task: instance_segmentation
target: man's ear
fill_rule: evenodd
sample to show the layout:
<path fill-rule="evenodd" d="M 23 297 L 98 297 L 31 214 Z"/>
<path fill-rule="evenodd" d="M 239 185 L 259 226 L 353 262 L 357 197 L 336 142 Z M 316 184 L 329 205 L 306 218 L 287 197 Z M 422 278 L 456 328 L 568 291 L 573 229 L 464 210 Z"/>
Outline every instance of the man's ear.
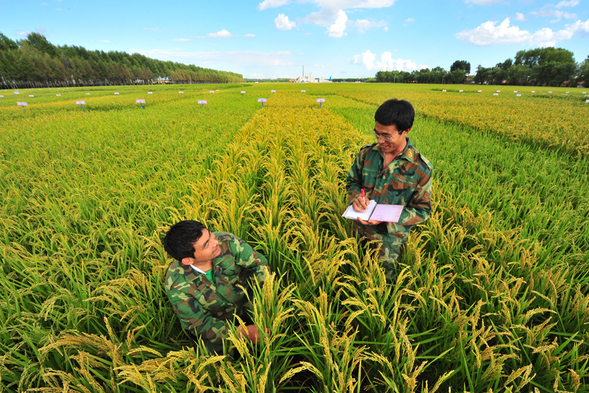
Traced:
<path fill-rule="evenodd" d="M 193 258 L 186 257 L 182 259 L 181 262 L 184 265 L 192 265 L 194 260 Z"/>
<path fill-rule="evenodd" d="M 409 128 L 404 131 L 405 135 L 409 133 L 411 130 L 411 128 Z"/>

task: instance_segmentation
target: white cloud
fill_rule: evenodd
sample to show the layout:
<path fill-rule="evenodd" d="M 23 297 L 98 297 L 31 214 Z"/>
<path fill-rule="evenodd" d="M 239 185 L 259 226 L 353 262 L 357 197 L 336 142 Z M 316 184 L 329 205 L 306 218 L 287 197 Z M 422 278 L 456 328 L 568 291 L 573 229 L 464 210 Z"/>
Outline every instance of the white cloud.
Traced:
<path fill-rule="evenodd" d="M 359 55 L 355 55 L 353 58 L 353 64 L 363 64 L 368 71 L 376 70 L 381 71 L 399 70 L 400 71 L 411 71 L 419 69 L 428 68 L 427 66 L 421 65 L 418 67 L 416 63 L 410 60 L 405 60 L 401 58 L 397 59 L 393 59 L 391 52 L 385 51 L 380 56 L 380 61 L 375 62 L 377 55 L 368 50 Z"/>
<path fill-rule="evenodd" d="M 245 34 L 245 37 L 255 37 L 255 34 L 247 33 L 249 34 Z"/>
<path fill-rule="evenodd" d="M 99 42 L 104 43 L 110 43 L 110 41 L 108 40 L 99 40 Z"/>
<path fill-rule="evenodd" d="M 389 31 L 389 27 L 387 26 L 385 26 L 383 30 L 386 32 L 388 32 Z"/>
<path fill-rule="evenodd" d="M 275 25 L 277 29 L 282 30 L 290 30 L 295 27 L 296 27 L 296 22 L 292 21 L 289 21 L 289 18 L 283 14 L 279 14 L 275 19 Z"/>
<path fill-rule="evenodd" d="M 206 36 L 208 37 L 215 38 L 222 38 L 231 37 L 232 35 L 231 33 L 224 29 L 215 33 L 210 33 Z"/>
<path fill-rule="evenodd" d="M 469 42 L 479 46 L 485 46 L 501 44 L 525 43 L 540 46 L 554 46 L 558 42 L 572 38 L 575 33 L 582 32 L 589 32 L 589 18 L 585 23 L 579 20 L 572 24 L 566 25 L 564 29 L 555 32 L 549 28 L 544 28 L 535 32 L 533 34 L 526 30 L 520 30 L 518 26 L 510 26 L 510 20 L 507 18 L 497 26 L 497 21 L 487 21 L 475 29 L 469 30 L 465 30 L 455 35 L 458 39 Z"/>
<path fill-rule="evenodd" d="M 174 41 L 178 41 L 183 42 L 190 41 L 190 39 L 184 38 L 176 38 L 178 39 L 174 39 Z"/>
<path fill-rule="evenodd" d="M 572 0 L 570 1 L 562 1 L 558 3 L 555 7 L 555 8 L 559 9 L 565 7 L 573 7 L 578 5 L 580 1 L 576 0 Z"/>
<path fill-rule="evenodd" d="M 384 27 L 388 24 L 384 21 L 373 21 L 366 19 L 359 19 L 354 22 L 353 21 L 353 26 L 357 28 L 360 33 L 365 33 L 369 28 L 378 27 Z"/>
<path fill-rule="evenodd" d="M 414 23 L 415 21 L 415 19 L 413 18 L 407 18 L 405 22 L 406 25 L 410 23 Z"/>
<path fill-rule="evenodd" d="M 257 8 L 260 10 L 265 10 L 265 9 L 278 7 L 284 5 L 288 3 L 288 0 L 266 0 L 261 3 L 259 3 Z"/>
<path fill-rule="evenodd" d="M 357 25 L 358 21 L 352 21 L 348 22 L 348 17 L 345 11 L 350 9 L 373 8 L 384 8 L 392 6 L 396 0 L 304 0 L 304 2 L 315 3 L 321 10 L 311 13 L 304 18 L 303 23 L 313 23 L 319 26 L 327 27 L 328 34 L 332 37 L 341 37 L 345 35 L 345 28 L 354 26 L 357 27 L 366 25 L 364 21 Z M 373 24 L 377 23 L 379 27 L 386 25 L 386 22 L 371 22 Z"/>
<path fill-rule="evenodd" d="M 19 32 L 15 33 L 16 36 L 25 37 L 31 32 L 25 31 L 21 31 L 23 32 Z"/>
<path fill-rule="evenodd" d="M 515 19 L 518 21 L 525 21 L 526 19 L 524 14 L 522 13 L 516 13 L 515 15 Z"/>
<path fill-rule="evenodd" d="M 374 60 L 376 59 L 376 55 L 372 54 L 370 50 L 367 50 L 367 51 L 359 55 L 355 55 L 353 58 L 353 63 L 356 64 L 363 63 L 366 68 L 369 71 L 373 69 L 374 67 Z"/>
<path fill-rule="evenodd" d="M 343 10 L 339 10 L 338 15 L 334 23 L 328 27 L 328 35 L 331 37 L 339 38 L 345 35 L 346 24 L 348 20 L 348 18 L 346 14 Z"/>
<path fill-rule="evenodd" d="M 552 23 L 560 21 L 562 18 L 569 19 L 576 19 L 577 15 L 576 14 L 563 11 L 555 10 L 540 10 L 542 11 L 535 12 L 531 12 L 532 15 L 543 17 L 553 17 L 557 19 L 551 21 Z"/>

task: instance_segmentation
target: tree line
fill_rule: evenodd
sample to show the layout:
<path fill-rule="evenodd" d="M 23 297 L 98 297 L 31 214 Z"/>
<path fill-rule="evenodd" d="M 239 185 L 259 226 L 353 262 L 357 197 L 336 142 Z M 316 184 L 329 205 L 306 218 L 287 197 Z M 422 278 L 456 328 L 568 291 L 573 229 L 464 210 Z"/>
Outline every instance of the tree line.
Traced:
<path fill-rule="evenodd" d="M 453 63 L 448 71 L 440 67 L 417 70 L 411 72 L 401 71 L 378 71 L 375 76 L 377 82 L 401 83 L 420 83 L 453 84 L 464 83 L 470 78 L 477 84 L 498 84 L 544 86 L 575 86 L 582 83 L 589 84 L 589 56 L 582 62 L 576 64 L 572 52 L 561 48 L 549 47 L 518 51 L 514 59 L 508 59 L 492 67 L 486 68 L 479 65 L 475 75 L 470 75 L 470 63 L 464 60 L 458 60 Z"/>
<path fill-rule="evenodd" d="M 25 39 L 14 41 L 0 33 L 0 88 L 22 88 L 64 86 L 90 86 L 168 83 L 219 83 L 244 82 L 243 76 L 236 73 L 205 68 L 168 61 L 155 60 L 136 53 L 132 54 L 116 51 L 90 51 L 78 46 L 54 46 L 40 33 L 29 33 Z"/>

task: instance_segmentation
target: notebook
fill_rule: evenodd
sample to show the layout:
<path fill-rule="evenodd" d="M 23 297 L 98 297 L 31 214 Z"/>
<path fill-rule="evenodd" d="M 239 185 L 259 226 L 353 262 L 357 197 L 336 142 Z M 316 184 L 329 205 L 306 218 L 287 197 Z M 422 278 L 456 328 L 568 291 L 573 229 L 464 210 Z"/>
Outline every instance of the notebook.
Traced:
<path fill-rule="evenodd" d="M 395 223 L 399 221 L 400 216 L 405 206 L 401 205 L 377 204 L 376 200 L 370 200 L 368 207 L 364 212 L 359 212 L 355 211 L 352 205 L 348 206 L 343 215 L 344 218 L 357 220 L 359 218 L 365 221 L 374 220 L 384 222 L 391 222 Z"/>

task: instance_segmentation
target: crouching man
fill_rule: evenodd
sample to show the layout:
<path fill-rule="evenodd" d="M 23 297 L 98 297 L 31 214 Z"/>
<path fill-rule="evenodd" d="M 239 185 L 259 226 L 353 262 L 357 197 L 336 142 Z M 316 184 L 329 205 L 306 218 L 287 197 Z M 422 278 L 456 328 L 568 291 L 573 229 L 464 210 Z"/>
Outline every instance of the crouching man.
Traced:
<path fill-rule="evenodd" d="M 246 323 L 246 329 L 240 328 L 238 334 L 254 343 L 259 343 L 259 330 L 253 323 L 247 311 L 252 308 L 247 298 L 246 291 L 251 295 L 255 279 L 261 286 L 270 273 L 266 258 L 241 239 L 227 232 L 211 232 L 202 224 L 196 221 L 186 220 L 173 225 L 166 234 L 163 242 L 166 252 L 175 259 L 168 268 L 165 280 L 165 285 L 168 297 L 184 329 L 197 338 L 201 338 L 209 352 L 223 353 L 223 340 L 228 336 L 228 323 L 237 323 L 234 317 L 238 316 Z"/>

